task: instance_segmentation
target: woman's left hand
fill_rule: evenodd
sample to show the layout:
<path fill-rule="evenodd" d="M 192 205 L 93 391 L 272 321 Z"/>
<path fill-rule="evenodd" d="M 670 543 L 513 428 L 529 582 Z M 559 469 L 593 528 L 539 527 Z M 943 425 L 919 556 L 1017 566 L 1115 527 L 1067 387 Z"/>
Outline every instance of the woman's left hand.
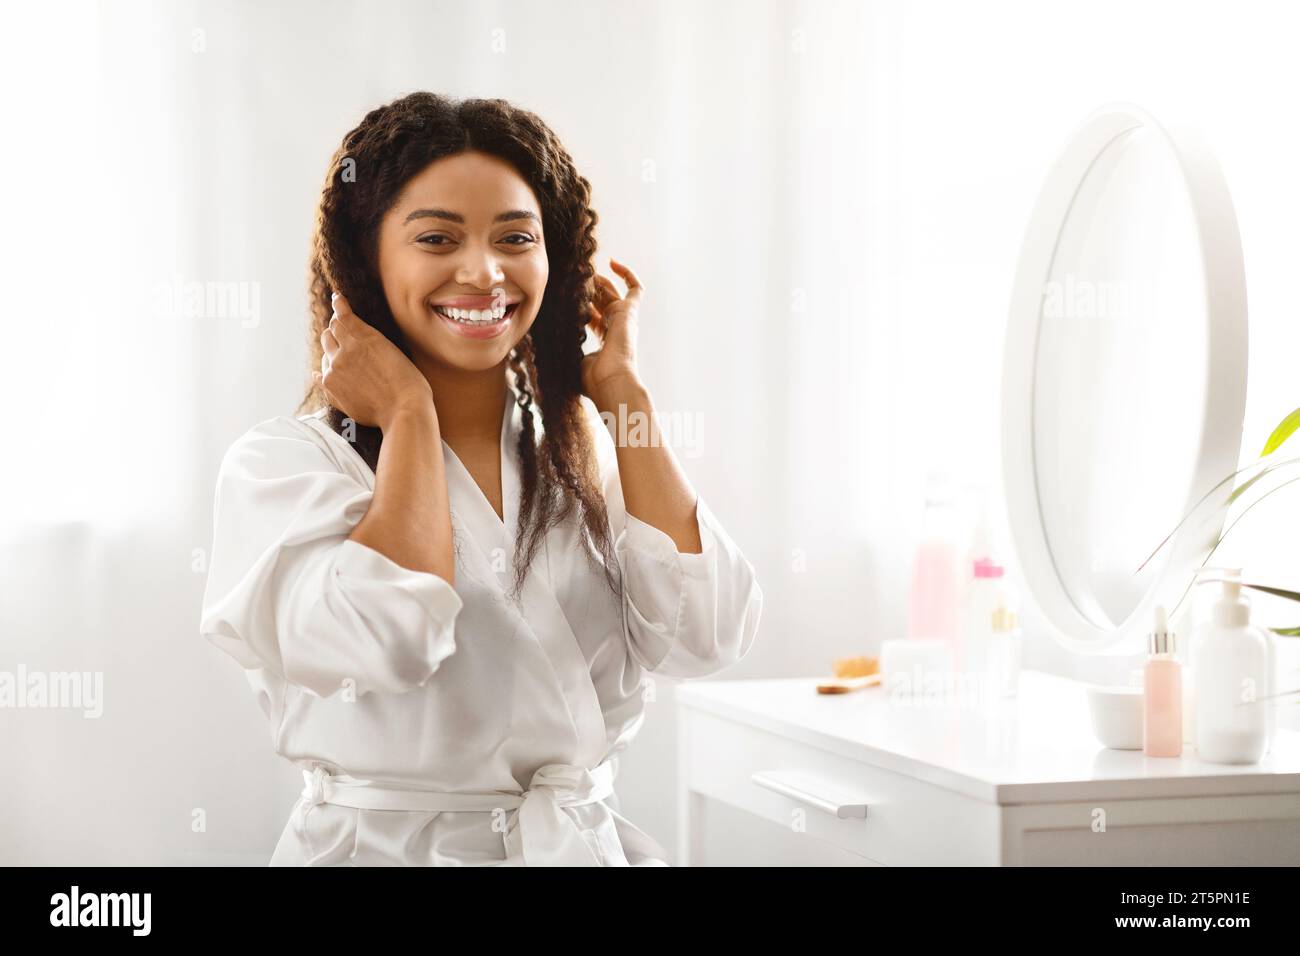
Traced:
<path fill-rule="evenodd" d="M 627 296 L 621 295 L 611 280 L 597 273 L 594 279 L 595 289 L 594 300 L 589 306 L 591 314 L 588 324 L 600 339 L 601 349 L 583 357 L 581 368 L 583 393 L 603 411 L 602 402 L 620 387 L 640 387 L 636 361 L 636 342 L 639 308 L 644 288 L 633 271 L 611 257 L 609 266 L 628 284 Z"/>

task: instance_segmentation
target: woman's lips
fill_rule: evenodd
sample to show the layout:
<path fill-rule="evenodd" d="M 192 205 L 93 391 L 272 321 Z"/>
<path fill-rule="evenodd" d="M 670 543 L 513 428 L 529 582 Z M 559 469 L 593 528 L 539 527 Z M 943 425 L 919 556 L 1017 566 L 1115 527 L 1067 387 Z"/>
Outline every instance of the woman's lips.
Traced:
<path fill-rule="evenodd" d="M 510 325 L 512 319 L 518 308 L 518 304 L 512 304 L 507 309 L 503 317 L 500 321 L 491 324 L 477 325 L 470 325 L 451 319 L 434 309 L 434 313 L 442 323 L 454 333 L 462 337 L 481 340 L 494 338 L 500 336 Z"/>

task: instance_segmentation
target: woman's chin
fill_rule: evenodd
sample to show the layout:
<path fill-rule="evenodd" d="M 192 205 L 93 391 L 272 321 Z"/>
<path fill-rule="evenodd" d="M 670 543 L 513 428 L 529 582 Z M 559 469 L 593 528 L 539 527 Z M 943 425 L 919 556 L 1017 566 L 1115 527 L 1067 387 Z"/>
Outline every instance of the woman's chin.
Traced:
<path fill-rule="evenodd" d="M 514 336 L 504 336 L 499 339 L 488 342 L 478 342 L 442 341 L 425 345 L 422 350 L 434 365 L 463 372 L 480 372 L 498 367 L 508 356 L 516 341 Z"/>

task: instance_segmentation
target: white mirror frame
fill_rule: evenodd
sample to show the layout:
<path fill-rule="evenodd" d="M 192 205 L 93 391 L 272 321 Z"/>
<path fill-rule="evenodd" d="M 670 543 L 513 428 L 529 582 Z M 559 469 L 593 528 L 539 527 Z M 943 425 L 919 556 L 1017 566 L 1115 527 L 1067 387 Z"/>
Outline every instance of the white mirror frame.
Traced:
<path fill-rule="evenodd" d="M 1077 609 L 1058 573 L 1047 539 L 1038 495 L 1034 451 L 1033 403 L 1038 334 L 1044 289 L 1051 273 L 1058 239 L 1079 188 L 1099 155 L 1118 137 L 1144 127 L 1171 151 L 1181 171 L 1196 225 L 1205 286 L 1208 362 L 1203 425 L 1194 477 L 1184 486 L 1185 476 L 1172 476 L 1171 493 L 1186 494 L 1185 515 L 1211 487 L 1238 467 L 1246 395 L 1248 330 L 1244 266 L 1238 227 L 1226 182 L 1215 158 L 1194 132 L 1178 127 L 1163 127 L 1145 112 L 1127 103 L 1102 107 L 1082 124 L 1059 157 L 1041 190 L 1024 239 L 1013 290 L 1004 351 L 1002 402 L 1002 465 L 1008 522 L 1030 599 L 1040 608 L 1054 639 L 1073 651 L 1088 654 L 1134 654 L 1143 651 L 1137 639 L 1147 632 L 1157 603 L 1173 609 L 1203 556 L 1204 536 L 1221 532 L 1227 508 L 1217 508 L 1206 521 L 1189 521 L 1165 547 L 1163 566 L 1135 610 L 1117 628 L 1101 628 Z"/>

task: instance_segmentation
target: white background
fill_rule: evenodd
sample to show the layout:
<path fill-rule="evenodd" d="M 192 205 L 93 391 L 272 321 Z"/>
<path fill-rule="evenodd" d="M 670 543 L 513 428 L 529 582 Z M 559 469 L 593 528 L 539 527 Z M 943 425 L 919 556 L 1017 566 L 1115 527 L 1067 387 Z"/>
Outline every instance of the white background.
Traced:
<path fill-rule="evenodd" d="M 1096 106 L 1119 99 L 1197 126 L 1219 155 L 1240 218 L 1251 309 L 1250 382 L 1242 460 L 1255 456 L 1275 422 L 1300 403 L 1295 277 L 1300 256 L 1300 139 L 1296 16 L 1282 4 L 1090 3 L 584 2 L 34 4 L 11 11 L 0 49 L 5 187 L 3 325 L 4 468 L 0 472 L 0 667 L 104 672 L 104 717 L 54 710 L 0 712 L 0 863 L 266 862 L 302 780 L 270 751 L 270 735 L 236 665 L 196 634 L 216 467 L 226 446 L 255 421 L 293 411 L 305 387 L 306 261 L 315 205 L 331 151 L 368 109 L 412 90 L 506 98 L 538 113 L 556 130 L 595 189 L 602 273 L 610 254 L 634 266 L 647 286 L 642 325 L 642 367 L 661 410 L 701 416 L 701 453 L 686 470 L 758 570 L 767 601 L 757 646 L 727 677 L 819 675 L 839 656 L 871 653 L 904 630 L 908 563 L 917 538 L 921 477 L 937 463 L 970 480 L 995 481 L 1000 343 L 1021 234 L 1043 176 L 1070 133 Z M 673 846 L 673 702 L 665 686 L 623 766 L 618 790 L 627 815 Z M 1236 549 L 1254 577 L 1296 587 L 1294 496 L 1269 502 L 1239 528 Z M 256 282 L 261 320 L 178 318 L 154 307 L 157 289 L 178 280 Z M 1080 676 L 1115 676 L 1052 646 L 1028 608 L 1028 664 Z M 193 809 L 206 811 L 207 832 L 191 832 Z"/>

